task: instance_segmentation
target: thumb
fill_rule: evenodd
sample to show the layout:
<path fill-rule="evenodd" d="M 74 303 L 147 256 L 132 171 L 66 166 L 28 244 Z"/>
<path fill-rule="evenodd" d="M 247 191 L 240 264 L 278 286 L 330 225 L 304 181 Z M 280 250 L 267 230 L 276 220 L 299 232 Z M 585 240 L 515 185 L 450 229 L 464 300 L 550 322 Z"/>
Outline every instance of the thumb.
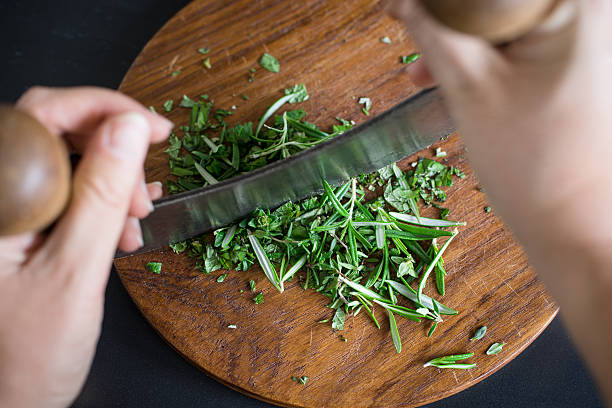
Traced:
<path fill-rule="evenodd" d="M 131 196 L 140 178 L 151 135 L 151 128 L 146 118 L 139 113 L 131 112 L 107 118 L 98 129 L 85 151 L 74 176 L 72 200 L 65 214 L 54 229 L 45 246 L 48 258 L 60 259 L 64 264 L 56 267 L 78 275 L 88 286 L 92 284 L 91 279 L 99 279 L 100 285 L 92 285 L 103 290 L 117 244 L 127 217 Z"/>

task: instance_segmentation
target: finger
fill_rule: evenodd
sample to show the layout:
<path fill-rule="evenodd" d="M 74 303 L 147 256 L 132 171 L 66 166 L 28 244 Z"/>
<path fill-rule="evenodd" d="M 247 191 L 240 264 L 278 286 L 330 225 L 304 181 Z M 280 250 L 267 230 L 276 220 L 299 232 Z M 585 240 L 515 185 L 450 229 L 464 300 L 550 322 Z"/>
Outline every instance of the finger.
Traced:
<path fill-rule="evenodd" d="M 92 134 L 97 127 L 107 118 L 120 114 L 130 112 L 137 112 L 146 119 L 151 130 L 151 143 L 162 142 L 168 135 L 173 126 L 172 122 L 152 112 L 133 99 L 116 91 L 102 88 L 90 87 L 59 88 L 33 87 L 24 93 L 17 103 L 17 107 L 26 111 L 35 117 L 57 135 L 68 134 L 71 142 L 77 150 L 84 151 L 88 141 L 87 136 Z"/>
<path fill-rule="evenodd" d="M 147 189 L 151 200 L 155 200 L 159 199 L 163 196 L 163 192 L 162 183 L 158 181 L 156 181 L 147 184 Z"/>
<path fill-rule="evenodd" d="M 3 265 L 0 269 L 0 276 L 16 273 L 27 260 L 30 253 L 38 247 L 42 241 L 42 234 L 38 234 L 29 232 L 23 234 L 5 237 L 0 238 L 0 265 Z"/>
<path fill-rule="evenodd" d="M 128 217 L 124 225 L 118 244 L 119 249 L 125 252 L 130 252 L 134 251 L 143 246 L 142 232 L 138 218 L 132 217 Z"/>
<path fill-rule="evenodd" d="M 426 64 L 426 61 L 422 58 L 417 61 L 411 64 L 407 67 L 407 71 L 411 79 L 417 87 L 424 88 L 430 88 L 435 86 L 436 84 L 435 80 Z"/>
<path fill-rule="evenodd" d="M 149 215 L 153 210 L 153 205 L 149 193 L 147 186 L 144 179 L 144 174 L 141 173 L 140 179 L 135 188 L 131 198 L 130 208 L 127 215 L 138 218 L 143 218 Z"/>
<path fill-rule="evenodd" d="M 75 172 L 72 200 L 65 214 L 59 221 L 43 248 L 37 255 L 61 263 L 55 267 L 58 271 L 72 277 L 78 288 L 90 287 L 102 294 L 110 268 L 111 262 L 126 220 L 131 196 L 139 181 L 145 156 L 150 140 L 151 130 L 148 120 L 142 115 L 133 112 L 108 118 L 94 134 L 91 142 Z"/>
<path fill-rule="evenodd" d="M 143 217 L 137 217 L 130 213 L 129 216 L 124 226 L 118 246 L 119 249 L 125 252 L 131 252 L 139 248 L 143 245 L 142 232 L 138 219 Z M 156 181 L 146 185 L 147 194 L 150 200 L 155 200 L 161 198 L 163 194 L 162 186 L 161 182 Z"/>

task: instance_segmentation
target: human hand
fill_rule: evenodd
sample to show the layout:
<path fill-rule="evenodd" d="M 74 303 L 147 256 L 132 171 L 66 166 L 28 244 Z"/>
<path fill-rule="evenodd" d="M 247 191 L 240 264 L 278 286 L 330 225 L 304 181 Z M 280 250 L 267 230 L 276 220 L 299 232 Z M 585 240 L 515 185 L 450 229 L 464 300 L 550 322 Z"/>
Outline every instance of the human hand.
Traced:
<path fill-rule="evenodd" d="M 131 99 L 114 91 L 92 88 L 55 89 L 34 88 L 23 94 L 16 107 L 30 113 L 58 137 L 65 137 L 68 143 L 83 155 L 73 177 L 72 198 L 65 212 L 48 235 L 32 233 L 17 236 L 0 238 L 0 405 L 8 407 L 65 407 L 75 398 L 85 379 L 93 357 L 101 326 L 105 288 L 116 247 L 130 252 L 143 244 L 138 219 L 148 215 L 152 209 L 151 200 L 162 196 L 161 183 L 144 184 L 143 165 L 149 144 L 163 141 L 170 132 L 172 124 Z"/>
<path fill-rule="evenodd" d="M 423 50 L 424 61 L 411 68 L 414 79 L 423 86 L 438 82 L 468 149 L 469 158 L 497 211 L 513 230 L 524 245 L 532 263 L 561 307 L 567 325 L 599 381 L 605 396 L 612 402 L 611 368 L 608 363 L 612 358 L 609 346 L 612 336 L 609 314 L 612 309 L 609 265 L 612 260 L 612 224 L 606 217 L 612 197 L 612 184 L 606 180 L 612 169 L 612 161 L 603 156 L 612 151 L 612 116 L 609 111 L 612 101 L 612 23 L 612 2 L 605 0 L 568 0 L 539 28 L 517 41 L 498 48 L 478 38 L 455 32 L 438 24 L 413 0 L 394 1 L 394 13 L 403 20 Z"/>

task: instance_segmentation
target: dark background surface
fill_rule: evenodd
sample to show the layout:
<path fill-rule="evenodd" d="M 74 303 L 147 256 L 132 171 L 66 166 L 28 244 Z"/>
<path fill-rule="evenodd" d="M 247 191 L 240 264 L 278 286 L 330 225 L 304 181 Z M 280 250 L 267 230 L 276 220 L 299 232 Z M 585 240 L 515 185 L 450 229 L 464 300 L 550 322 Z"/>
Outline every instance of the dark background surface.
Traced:
<path fill-rule="evenodd" d="M 0 101 L 15 101 L 24 90 L 35 84 L 54 86 L 93 85 L 117 88 L 124 74 L 141 49 L 157 30 L 189 1 L 154 0 L 60 1 L 14 1 L 0 0 L 0 55 L 3 73 L 0 78 Z M 166 344 L 144 320 L 122 286 L 116 274 L 112 273 L 106 295 L 105 316 L 101 338 L 90 375 L 82 392 L 74 404 L 74 408 L 115 407 L 265 407 L 270 406 L 240 394 L 214 381 L 185 361 Z M 593 384 L 558 317 L 529 348 L 502 370 L 475 386 L 454 396 L 433 404 L 428 408 L 483 407 L 582 407 L 602 407 Z"/>

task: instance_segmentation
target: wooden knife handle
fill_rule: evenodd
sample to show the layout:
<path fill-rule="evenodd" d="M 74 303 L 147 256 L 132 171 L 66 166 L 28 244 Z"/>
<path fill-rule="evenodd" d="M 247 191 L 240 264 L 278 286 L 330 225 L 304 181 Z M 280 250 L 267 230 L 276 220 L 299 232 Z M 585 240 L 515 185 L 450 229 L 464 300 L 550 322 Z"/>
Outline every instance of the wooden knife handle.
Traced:
<path fill-rule="evenodd" d="M 555 7 L 559 0 L 421 0 L 421 3 L 428 12 L 440 22 L 455 30 L 469 34 L 480 36 L 496 44 L 504 43 L 518 38 L 535 28 L 548 16 Z"/>
<path fill-rule="evenodd" d="M 12 235 L 27 232 L 38 232 L 49 226 L 61 213 L 69 200 L 71 183 L 71 169 L 67 149 L 62 139 L 58 136 L 51 134 L 47 128 L 27 113 L 7 105 L 0 105 L 0 190 L 2 195 L 0 199 L 0 236 Z"/>

